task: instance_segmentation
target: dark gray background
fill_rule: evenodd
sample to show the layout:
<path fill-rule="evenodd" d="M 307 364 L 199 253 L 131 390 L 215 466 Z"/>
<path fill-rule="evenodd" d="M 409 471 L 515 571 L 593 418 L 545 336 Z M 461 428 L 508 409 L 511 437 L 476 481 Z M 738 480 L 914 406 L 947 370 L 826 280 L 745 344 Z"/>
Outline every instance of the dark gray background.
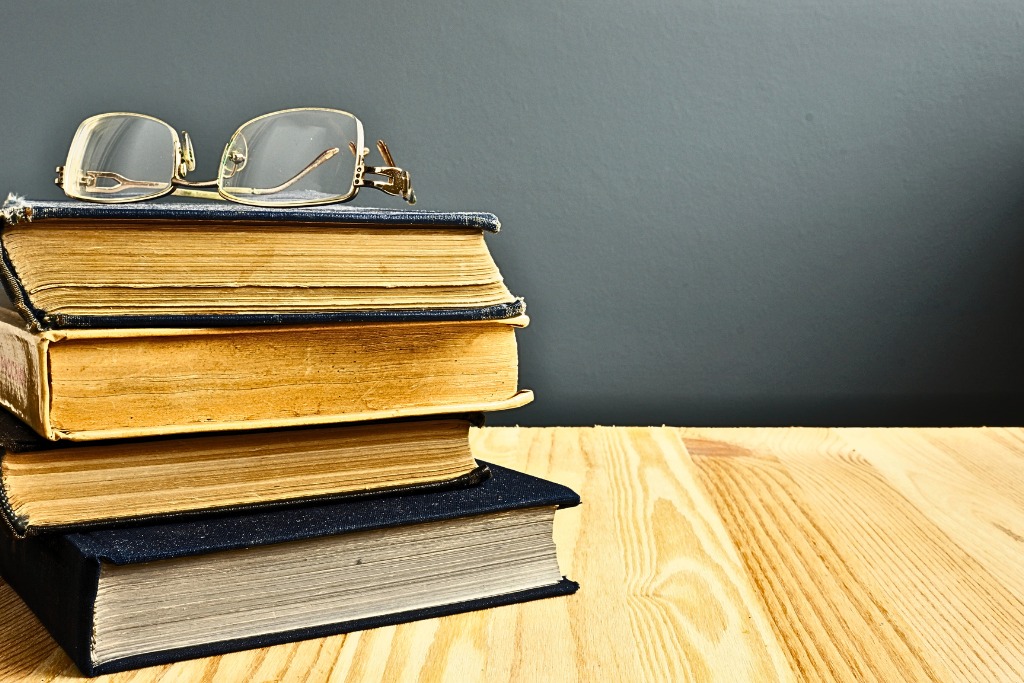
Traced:
<path fill-rule="evenodd" d="M 388 139 L 399 164 L 412 171 L 422 208 L 494 211 L 505 229 L 489 243 L 512 291 L 526 297 L 533 323 L 521 336 L 522 384 L 537 390 L 535 405 L 491 419 L 498 424 L 949 424 L 1021 423 L 1024 274 L 1020 266 L 1024 237 L 1024 6 L 1018 0 L 903 2 L 826 0 L 640 1 L 337 3 L 323 2 L 5 3 L 0 30 L 0 189 L 43 198 L 61 197 L 51 178 L 80 119 L 116 109 L 152 114 L 192 133 L 200 162 L 195 178 L 212 176 L 220 149 L 238 124 L 261 113 L 294 106 L 328 106 L 355 112 L 371 135 Z M 360 203 L 399 206 L 399 201 L 366 191 Z"/>

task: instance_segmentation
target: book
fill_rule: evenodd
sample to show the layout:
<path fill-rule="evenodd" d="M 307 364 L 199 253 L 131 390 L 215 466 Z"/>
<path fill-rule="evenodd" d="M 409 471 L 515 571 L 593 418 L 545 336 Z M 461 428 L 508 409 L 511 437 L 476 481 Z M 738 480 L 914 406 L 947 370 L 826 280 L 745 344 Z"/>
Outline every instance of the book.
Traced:
<path fill-rule="evenodd" d="M 89 440 L 336 423 L 431 414 L 481 411 L 498 401 L 509 407 L 529 403 L 533 393 L 519 390 L 515 328 L 528 324 L 525 315 L 507 320 L 349 323 L 240 327 L 89 329 L 30 331 L 14 312 L 0 308 L 0 403 L 48 440 Z"/>
<path fill-rule="evenodd" d="M 579 497 L 566 487 L 491 464 L 492 477 L 476 487 L 410 495 L 392 499 L 370 499 L 289 510 L 16 539 L 6 531 L 0 533 L 0 572 L 84 674 L 92 675 L 410 621 L 575 592 L 579 586 L 560 572 L 552 532 L 555 509 L 578 505 Z"/>
<path fill-rule="evenodd" d="M 4 410 L 0 412 L 0 512 L 17 536 L 145 521 L 161 516 L 183 517 L 375 495 L 389 495 L 478 484 L 490 474 L 474 460 L 469 441 L 470 427 L 482 424 L 483 414 L 449 415 L 350 424 L 96 442 L 53 442 L 45 440 Z M 499 403 L 489 406 L 494 411 L 505 406 Z"/>
<path fill-rule="evenodd" d="M 268 209 L 234 204 L 225 206 L 177 203 L 104 205 L 73 201 L 32 201 L 11 197 L 0 211 L 0 276 L 11 301 L 33 329 L 241 326 L 384 320 L 476 320 L 509 318 L 523 313 L 523 302 L 508 291 L 484 241 L 485 233 L 499 231 L 499 219 L 488 213 L 371 209 L 343 206 Z"/>

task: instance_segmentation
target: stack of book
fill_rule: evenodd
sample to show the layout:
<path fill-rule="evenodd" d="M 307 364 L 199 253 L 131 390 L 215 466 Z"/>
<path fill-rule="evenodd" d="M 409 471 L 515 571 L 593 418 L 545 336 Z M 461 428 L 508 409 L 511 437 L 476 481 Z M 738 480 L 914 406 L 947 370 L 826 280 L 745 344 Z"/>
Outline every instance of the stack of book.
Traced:
<path fill-rule="evenodd" d="M 523 302 L 507 290 L 483 238 L 500 227 L 492 214 L 349 208 L 273 209 L 177 204 L 113 206 L 23 201 L 4 207 L 1 274 L 15 310 L 0 311 L 0 441 L 2 451 L 0 571 L 83 672 L 90 675 L 552 596 L 578 589 L 559 570 L 551 531 L 555 510 L 579 503 L 576 493 L 555 483 L 474 460 L 468 434 L 486 412 L 523 406 L 533 395 L 519 388 L 515 330 L 527 324 Z"/>

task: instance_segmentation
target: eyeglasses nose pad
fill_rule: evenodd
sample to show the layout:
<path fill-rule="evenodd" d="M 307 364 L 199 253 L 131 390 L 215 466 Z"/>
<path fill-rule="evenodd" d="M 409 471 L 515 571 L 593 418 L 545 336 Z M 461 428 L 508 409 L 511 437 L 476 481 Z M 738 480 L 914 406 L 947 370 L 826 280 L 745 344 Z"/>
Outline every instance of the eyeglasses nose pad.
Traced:
<path fill-rule="evenodd" d="M 190 171 L 194 171 L 196 166 L 193 144 L 189 135 L 186 131 L 182 131 L 182 144 L 181 163 L 179 167 L 179 171 L 180 175 L 184 175 Z"/>

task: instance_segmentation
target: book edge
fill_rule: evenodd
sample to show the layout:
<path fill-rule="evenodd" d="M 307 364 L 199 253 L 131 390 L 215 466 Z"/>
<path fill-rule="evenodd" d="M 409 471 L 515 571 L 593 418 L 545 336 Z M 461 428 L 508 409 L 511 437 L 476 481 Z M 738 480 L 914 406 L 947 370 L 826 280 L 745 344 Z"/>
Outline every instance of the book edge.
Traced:
<path fill-rule="evenodd" d="M 5 481 L 0 477 L 0 508 L 4 513 L 9 526 L 18 539 L 30 537 L 101 530 L 113 527 L 141 526 L 150 523 L 174 522 L 213 518 L 227 515 L 300 508 L 305 506 L 343 502 L 352 502 L 377 498 L 390 498 L 413 494 L 445 491 L 478 485 L 492 477 L 488 464 L 479 462 L 473 470 L 449 479 L 360 490 L 266 501 L 134 516 L 126 516 L 93 521 L 49 525 L 33 526 L 29 517 L 18 517 L 9 506 Z"/>
<path fill-rule="evenodd" d="M 166 426 L 154 427 L 75 431 L 71 432 L 55 430 L 47 423 L 48 428 L 54 436 L 48 440 L 91 441 L 106 439 L 118 439 L 152 437 L 172 434 L 180 435 L 239 430 L 250 430 L 337 424 L 423 416 L 442 413 L 446 414 L 466 412 L 493 412 L 521 407 L 533 401 L 534 395 L 530 389 L 521 389 L 507 399 L 497 402 L 465 404 L 432 404 L 413 408 L 391 409 L 334 415 L 304 416 L 297 418 L 279 418 L 256 420 L 229 421 L 188 425 L 176 425 L 172 432 Z"/>
<path fill-rule="evenodd" d="M 117 565 L 129 565 L 313 538 L 462 518 L 497 512 L 545 507 L 564 509 L 578 506 L 581 501 L 577 493 L 565 485 L 477 459 L 478 464 L 489 468 L 491 475 L 478 486 L 410 494 L 395 499 L 407 504 L 392 517 L 374 516 L 379 510 L 355 509 L 355 521 L 346 509 L 328 510 L 326 522 L 321 512 L 313 505 L 298 509 L 305 513 L 301 518 L 291 515 L 286 526 L 271 527 L 275 517 L 286 514 L 283 510 L 263 511 L 189 520 L 161 522 L 126 530 L 130 536 L 145 535 L 148 539 L 147 543 L 126 542 L 119 526 L 97 531 L 69 532 L 63 535 L 34 537 L 31 542 L 40 542 L 49 538 L 58 538 L 74 546 L 82 556 Z M 336 505 L 377 506 L 387 503 L 371 498 Z M 183 525 L 206 525 L 202 538 L 182 529 Z M 247 532 L 248 524 L 261 529 L 257 537 Z M 186 536 L 197 542 L 182 548 L 182 541 Z M 170 545 L 160 542 L 161 537 L 174 539 Z M 456 495 L 457 500 L 437 500 Z M 482 493 L 483 499 L 473 500 Z"/>
<path fill-rule="evenodd" d="M 75 201 L 29 200 L 11 193 L 0 210 L 0 280 L 18 314 L 36 331 L 109 327 L 137 327 L 145 325 L 160 327 L 181 327 L 196 324 L 234 326 L 245 324 L 265 325 L 300 324 L 305 322 L 392 319 L 481 320 L 513 317 L 524 312 L 522 298 L 487 306 L 457 308 L 366 309 L 325 314 L 294 313 L 260 314 L 136 316 L 48 314 L 34 305 L 14 267 L 3 239 L 3 229 L 10 225 L 43 221 L 54 218 L 171 220 L 279 222 L 283 220 L 346 225 L 370 224 L 397 227 L 404 226 L 479 230 L 496 233 L 500 231 L 500 222 L 495 214 L 484 212 L 450 212 L 337 206 L 333 207 L 267 208 L 233 204 L 227 207 L 190 203 L 112 205 Z"/>
<path fill-rule="evenodd" d="M 425 608 L 395 612 L 383 615 L 240 639 L 213 642 L 201 645 L 136 655 L 93 665 L 85 674 L 92 676 L 180 661 L 224 654 L 241 650 L 252 649 L 405 623 L 532 601 L 547 598 L 575 594 L 579 589 L 579 584 L 563 576 L 558 583 L 515 592 L 482 597 L 471 600 Z"/>
<path fill-rule="evenodd" d="M 275 325 L 158 327 L 97 328 L 53 329 L 30 334 L 54 343 L 67 340 L 120 338 L 141 339 L 152 337 L 183 336 L 206 336 L 252 334 L 290 334 L 296 332 L 308 332 L 324 329 L 335 329 L 339 327 L 376 327 L 384 322 L 372 320 L 337 321 L 318 319 L 311 322 Z M 510 317 L 489 319 L 454 321 L 435 319 L 413 320 L 388 320 L 387 325 L 471 324 L 504 325 L 521 329 L 529 325 L 530 318 L 523 313 L 519 312 Z"/>
<path fill-rule="evenodd" d="M 495 214 L 482 211 L 449 211 L 357 206 L 339 204 L 322 206 L 296 207 L 256 207 L 236 203 L 160 202 L 142 202 L 126 204 L 108 204 L 69 200 L 40 200 L 24 198 L 11 193 L 0 212 L 6 223 L 34 222 L 52 219 L 80 218 L 89 220 L 116 219 L 139 220 L 178 220 L 254 222 L 290 222 L 323 223 L 421 226 L 434 228 L 475 229 L 495 233 L 501 232 L 501 222 Z"/>
<path fill-rule="evenodd" d="M 30 321 L 35 330 L 51 332 L 69 332 L 115 330 L 158 330 L 263 328 L 285 326 L 307 326 L 321 324 L 359 324 L 445 322 L 511 322 L 525 317 L 526 306 L 522 297 L 516 297 L 511 301 L 481 307 L 450 308 L 358 309 L 341 311 L 299 313 L 265 313 L 157 315 L 76 315 L 39 313 L 39 317 Z"/>
<path fill-rule="evenodd" d="M 57 441 L 48 440 L 20 418 L 12 411 L 0 408 L 0 461 L 7 454 L 21 454 L 54 449 L 70 449 L 102 446 L 108 444 L 121 444 L 192 439 L 190 435 L 167 434 L 127 439 L 115 439 L 84 441 L 61 440 Z M 465 420 L 473 427 L 484 426 L 486 413 L 479 411 L 464 412 L 440 412 L 421 415 L 395 418 L 337 423 L 337 428 L 343 428 L 409 421 L 449 420 Z M 230 430 L 215 430 L 203 433 L 201 438 L 235 434 L 252 434 L 285 431 L 300 431 L 310 429 L 321 429 L 332 425 L 302 425 L 282 428 Z M 505 409 L 506 401 L 493 402 L 488 412 Z M 24 437 L 12 437 L 11 430 L 21 431 Z"/>

